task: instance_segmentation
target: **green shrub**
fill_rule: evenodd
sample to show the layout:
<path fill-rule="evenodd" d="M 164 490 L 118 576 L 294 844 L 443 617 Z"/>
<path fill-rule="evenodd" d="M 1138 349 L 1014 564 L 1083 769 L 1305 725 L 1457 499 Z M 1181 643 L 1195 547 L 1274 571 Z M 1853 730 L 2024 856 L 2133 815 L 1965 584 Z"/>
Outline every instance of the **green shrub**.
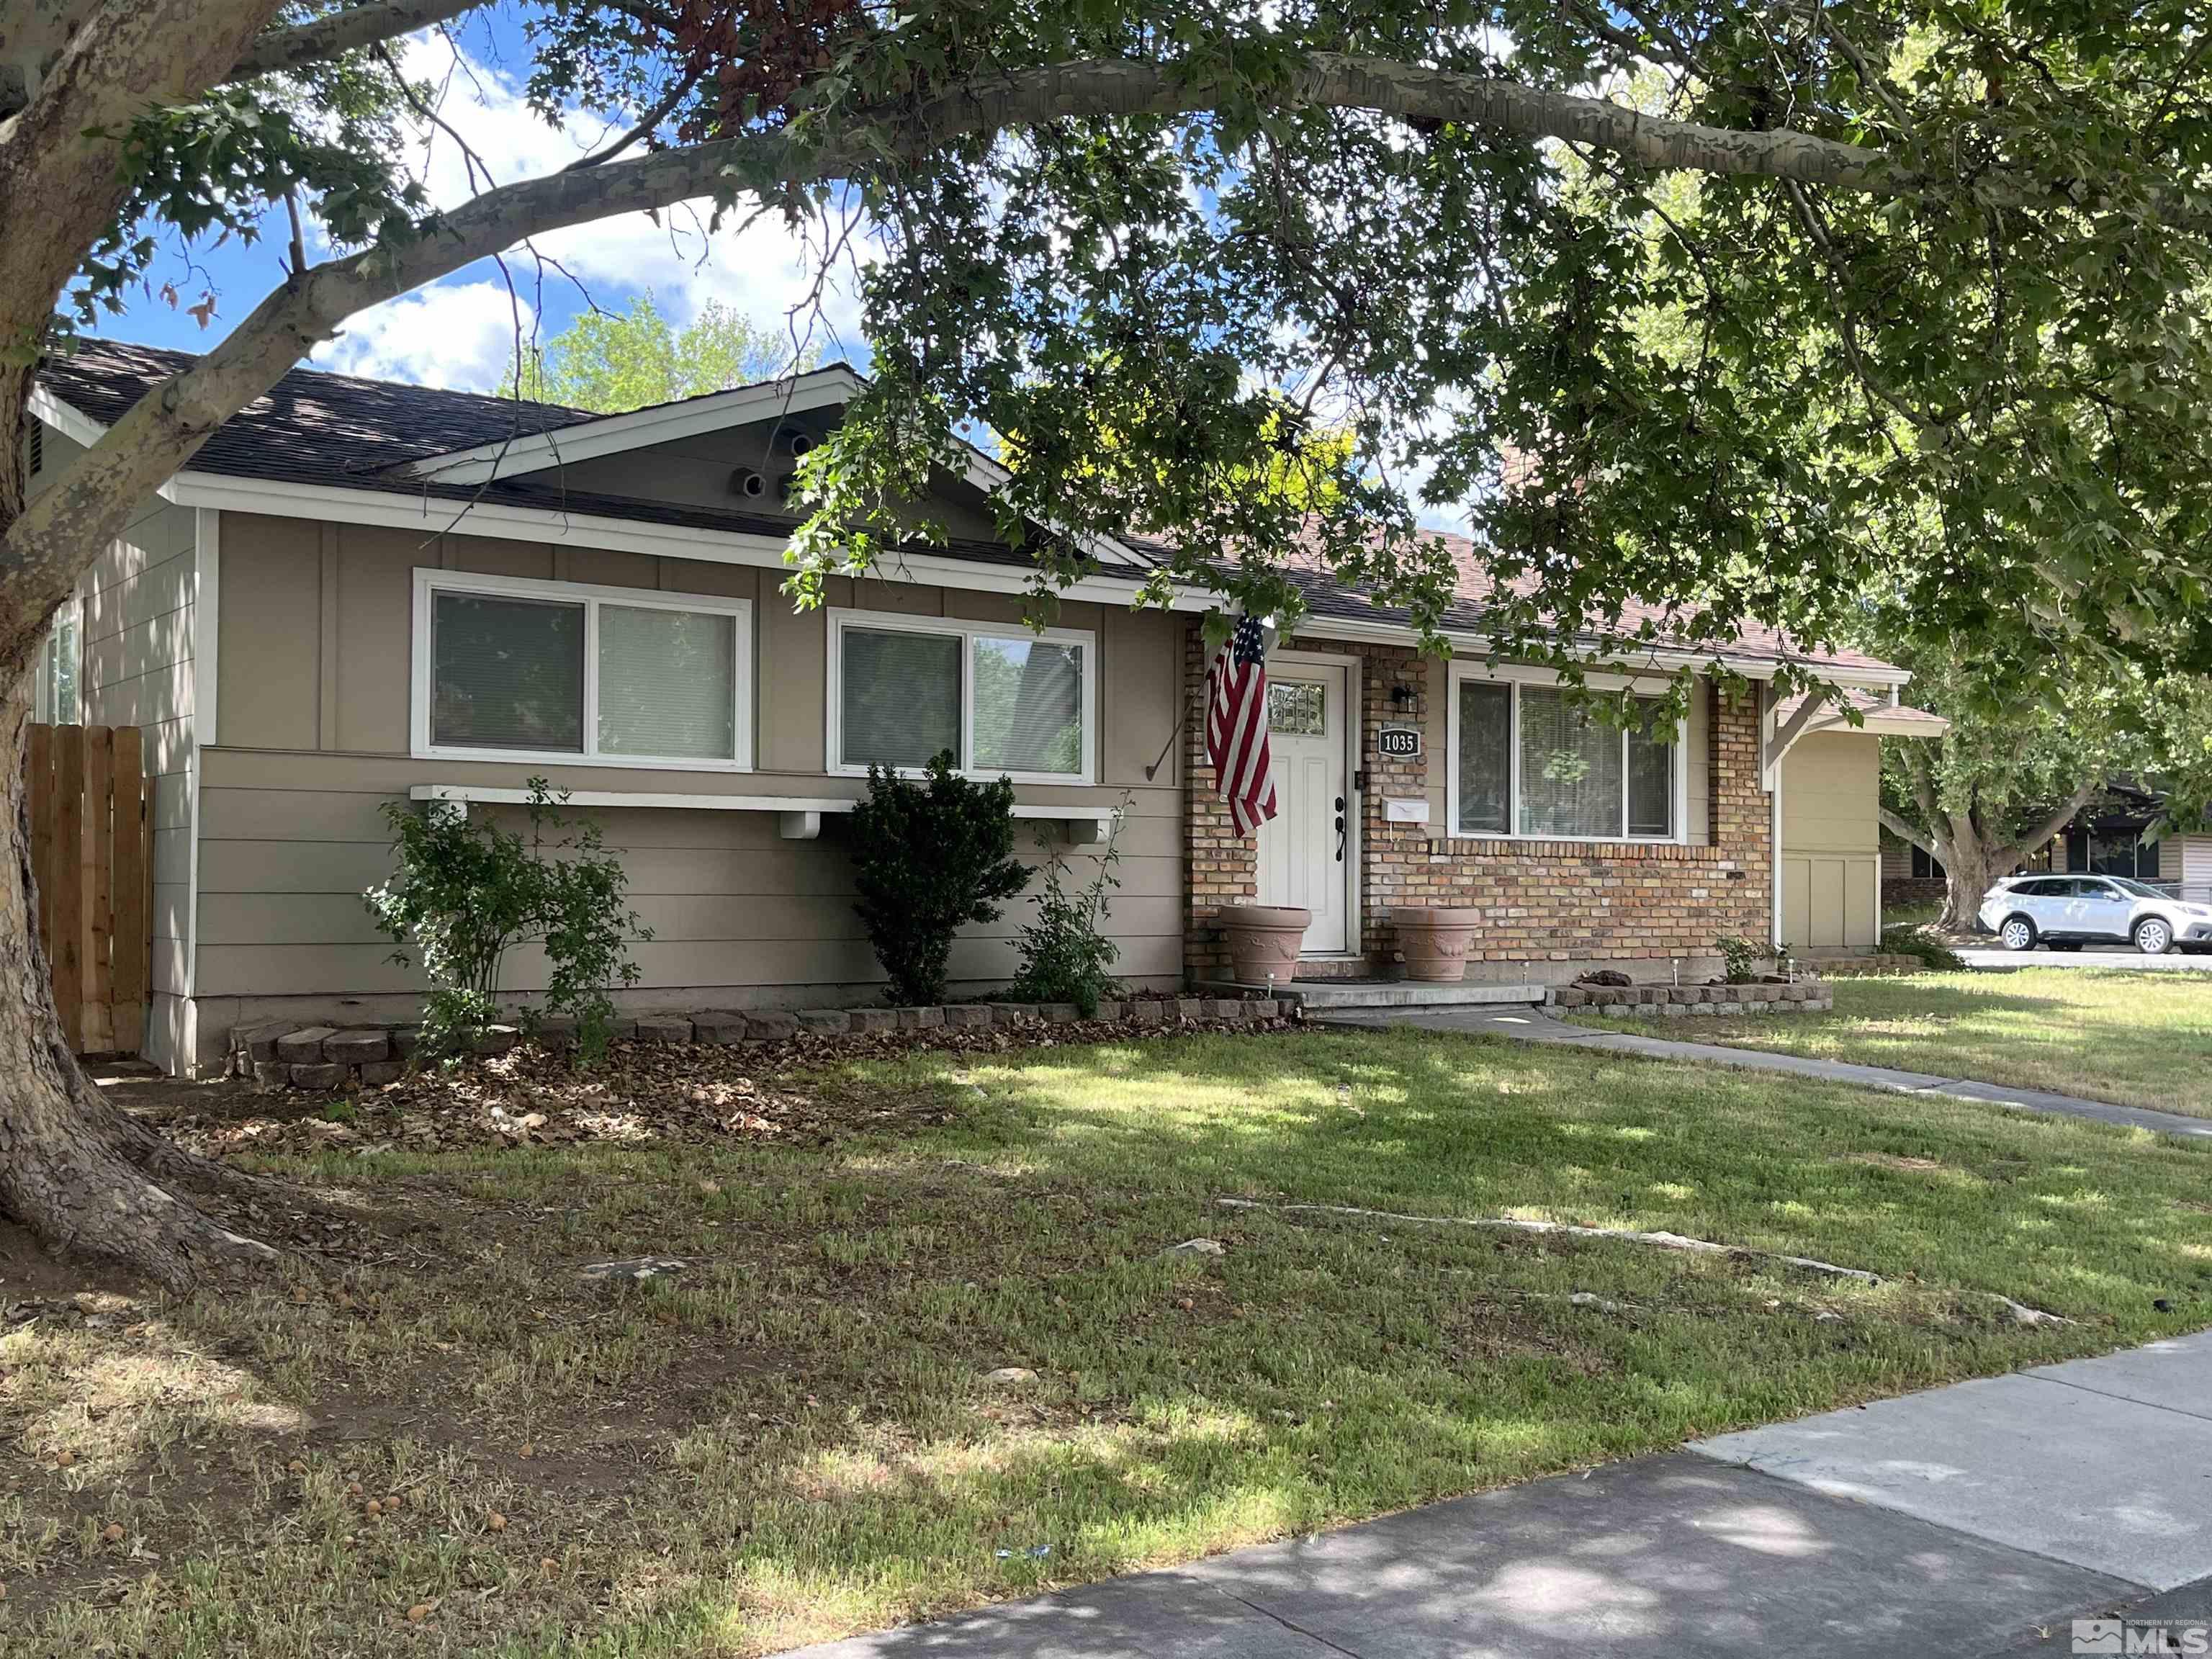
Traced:
<path fill-rule="evenodd" d="M 1913 957 L 1932 969 L 1964 969 L 1966 963 L 1931 929 L 1917 924 L 1899 923 L 1885 927 L 1881 935 L 1880 950 L 1884 954 Z"/>
<path fill-rule="evenodd" d="M 1759 978 L 1758 963 L 1766 955 L 1766 947 L 1747 938 L 1737 936 L 1723 936 L 1717 940 L 1717 946 L 1723 960 L 1725 981 L 1730 984 L 1751 983 Z"/>
<path fill-rule="evenodd" d="M 1013 790 L 1007 779 L 981 784 L 957 775 L 949 751 L 933 758 L 922 780 L 903 779 L 892 771 L 871 766 L 868 794 L 851 815 L 849 838 L 857 896 L 855 907 L 888 979 L 887 1000 L 898 1006 L 931 1005 L 943 1001 L 951 939 L 959 925 L 995 920 L 1000 913 L 996 901 L 1012 897 L 1025 885 L 1028 873 L 1013 856 Z"/>
<path fill-rule="evenodd" d="M 1113 869 L 1119 857 L 1115 844 L 1127 812 L 1126 804 L 1115 809 L 1092 879 L 1080 890 L 1068 891 L 1066 860 L 1055 850 L 1050 831 L 1041 828 L 1036 839 L 1045 856 L 1042 867 L 1043 883 L 1036 920 L 1018 935 L 1023 965 L 1009 992 L 1014 1000 L 1073 1004 L 1084 1018 L 1096 1016 L 1101 999 L 1115 988 L 1109 969 L 1119 951 L 1100 927 L 1109 914 L 1109 893 L 1121 884 Z"/>
<path fill-rule="evenodd" d="M 587 1060 L 604 1055 L 615 1011 L 607 988 L 635 983 L 641 974 L 626 952 L 625 933 L 648 941 L 653 935 L 623 903 L 627 877 L 592 823 L 572 825 L 557 810 L 568 798 L 535 776 L 530 780 L 528 838 L 500 829 L 488 819 L 433 805 L 419 812 L 404 800 L 384 804 L 399 866 L 393 878 L 366 891 L 364 899 L 380 929 L 401 946 L 391 959 L 403 966 L 419 965 L 432 986 L 424 1004 L 419 1053 L 433 1060 L 465 1051 L 496 1018 L 502 960 L 517 944 L 540 943 L 550 967 L 544 1007 L 576 1020 L 578 1054 Z"/>

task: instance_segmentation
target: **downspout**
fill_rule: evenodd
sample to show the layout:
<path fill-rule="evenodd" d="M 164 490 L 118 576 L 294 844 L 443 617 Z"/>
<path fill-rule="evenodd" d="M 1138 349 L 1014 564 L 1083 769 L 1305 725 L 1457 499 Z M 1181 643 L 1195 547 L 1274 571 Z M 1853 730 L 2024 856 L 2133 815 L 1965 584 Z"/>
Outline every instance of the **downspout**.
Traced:
<path fill-rule="evenodd" d="M 1774 763 L 1770 796 L 1770 945 L 1778 957 L 1783 943 L 1781 911 L 1784 889 L 1783 866 L 1783 767 L 1786 756 Z M 1771 684 L 1762 684 L 1759 694 L 1763 709 L 1759 723 L 1761 756 L 1769 739 L 1769 726 L 1779 724 L 1774 718 L 1779 704 L 1774 702 Z"/>

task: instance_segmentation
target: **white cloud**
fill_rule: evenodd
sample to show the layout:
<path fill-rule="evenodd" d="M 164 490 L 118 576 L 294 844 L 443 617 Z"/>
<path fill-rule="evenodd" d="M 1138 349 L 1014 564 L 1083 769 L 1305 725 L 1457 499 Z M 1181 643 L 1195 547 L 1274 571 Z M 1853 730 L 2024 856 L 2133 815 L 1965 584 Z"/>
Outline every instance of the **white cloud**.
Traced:
<path fill-rule="evenodd" d="M 589 301 L 611 311 L 647 288 L 679 326 L 713 298 L 780 335 L 794 326 L 830 357 L 859 355 L 858 306 L 850 260 L 873 256 L 866 238 L 854 237 L 821 297 L 821 315 L 791 313 L 807 306 L 822 258 L 820 226 L 806 235 L 768 216 L 741 230 L 730 224 L 709 231 L 710 203 L 676 206 L 653 218 L 638 213 L 560 230 L 532 240 L 541 261 L 523 247 L 506 257 L 526 326 L 534 314 L 554 320 Z M 473 160 L 448 132 L 426 126 L 412 167 L 436 206 L 452 209 L 488 187 L 555 173 L 605 141 L 600 123 L 578 112 L 558 128 L 540 118 L 507 77 L 426 36 L 406 43 L 406 73 L 441 87 L 441 118 L 465 141 Z M 477 390 L 495 382 L 513 344 L 512 315 L 505 281 L 495 269 L 480 265 L 353 319 L 347 337 L 319 356 L 333 368 Z"/>
<path fill-rule="evenodd" d="M 350 319 L 339 337 L 315 354 L 319 365 L 343 373 L 466 391 L 495 392 L 513 356 L 519 318 L 523 337 L 528 339 L 535 318 L 529 300 L 511 298 L 504 284 L 496 281 L 468 281 L 424 288 L 373 308 Z"/>

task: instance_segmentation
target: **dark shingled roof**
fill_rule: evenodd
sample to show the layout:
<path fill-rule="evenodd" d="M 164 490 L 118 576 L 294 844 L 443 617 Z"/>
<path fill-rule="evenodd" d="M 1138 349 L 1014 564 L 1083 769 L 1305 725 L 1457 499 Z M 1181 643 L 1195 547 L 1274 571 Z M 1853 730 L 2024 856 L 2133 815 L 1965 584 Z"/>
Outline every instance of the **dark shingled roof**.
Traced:
<path fill-rule="evenodd" d="M 432 455 L 551 430 L 599 417 L 589 411 L 295 368 L 223 425 L 189 463 L 195 471 L 333 485 L 362 485 L 373 474 Z M 87 339 L 70 354 L 49 357 L 40 375 L 46 389 L 95 422 L 112 425 L 156 384 L 196 362 L 194 354 L 99 339 Z"/>
<path fill-rule="evenodd" d="M 334 487 L 394 490 L 460 507 L 479 501 L 672 526 L 786 538 L 793 529 L 791 518 L 567 489 L 556 469 L 477 484 L 441 483 L 397 471 L 416 460 L 604 418 L 595 411 L 295 368 L 223 425 L 187 465 L 195 472 Z M 194 354 L 101 339 L 85 339 L 70 354 L 49 358 L 40 373 L 45 388 L 94 422 L 110 426 L 159 382 L 197 362 Z M 998 542 L 956 539 L 945 544 L 916 545 L 911 551 L 1008 568 L 1028 567 L 1029 555 Z M 1101 573 L 1142 580 L 1146 572 L 1136 566 L 1100 564 Z"/>

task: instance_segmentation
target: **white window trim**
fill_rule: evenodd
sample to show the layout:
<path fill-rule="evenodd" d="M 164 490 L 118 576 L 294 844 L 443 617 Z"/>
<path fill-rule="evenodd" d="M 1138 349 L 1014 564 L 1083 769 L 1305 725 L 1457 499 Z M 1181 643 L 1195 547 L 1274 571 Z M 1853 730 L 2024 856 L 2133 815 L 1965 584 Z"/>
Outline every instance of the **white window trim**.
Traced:
<path fill-rule="evenodd" d="M 1000 623 L 835 608 L 830 610 L 825 707 L 825 770 L 830 775 L 866 777 L 869 768 L 842 762 L 842 640 L 849 626 L 872 631 L 914 632 L 962 640 L 959 775 L 986 779 L 1005 776 L 1018 783 L 1091 785 L 1097 778 L 1098 659 L 1095 634 L 1089 630 L 1052 629 L 1038 631 L 1019 623 Z M 978 638 L 1031 641 L 1075 646 L 1081 653 L 1081 767 L 1077 774 L 976 769 L 965 765 L 974 743 L 974 645 Z M 902 775 L 917 775 L 920 769 L 901 768 Z"/>
<path fill-rule="evenodd" d="M 410 751 L 412 757 L 520 763 L 536 765 L 726 773 L 751 771 L 753 764 L 753 630 L 751 602 L 744 599 L 503 576 L 419 567 L 414 571 Z M 434 596 L 442 592 L 530 599 L 581 605 L 583 609 L 583 751 L 514 750 L 434 744 L 431 737 L 432 620 Z M 599 617 L 605 605 L 726 615 L 735 618 L 732 684 L 736 757 L 730 760 L 602 754 L 598 747 Z"/>
<path fill-rule="evenodd" d="M 1449 665 L 1447 704 L 1447 836 L 1452 839 L 1561 842 L 1613 846 L 1688 845 L 1687 759 L 1688 721 L 1677 720 L 1674 741 L 1670 746 L 1670 808 L 1674 832 L 1665 836 L 1622 835 L 1597 836 L 1520 832 L 1511 827 L 1517 820 L 1522 800 L 1520 738 L 1522 686 L 1556 687 L 1563 682 L 1555 671 L 1510 665 L 1462 664 L 1455 661 Z M 1504 684 L 1510 688 L 1508 745 L 1509 771 L 1508 830 L 1462 830 L 1460 827 L 1460 686 L 1468 681 Z M 1584 677 L 1584 684 L 1593 690 L 1626 690 L 1647 695 L 1662 694 L 1666 680 L 1594 672 Z M 1622 822 L 1625 831 L 1627 821 L 1626 729 L 1620 732 L 1623 750 Z"/>

